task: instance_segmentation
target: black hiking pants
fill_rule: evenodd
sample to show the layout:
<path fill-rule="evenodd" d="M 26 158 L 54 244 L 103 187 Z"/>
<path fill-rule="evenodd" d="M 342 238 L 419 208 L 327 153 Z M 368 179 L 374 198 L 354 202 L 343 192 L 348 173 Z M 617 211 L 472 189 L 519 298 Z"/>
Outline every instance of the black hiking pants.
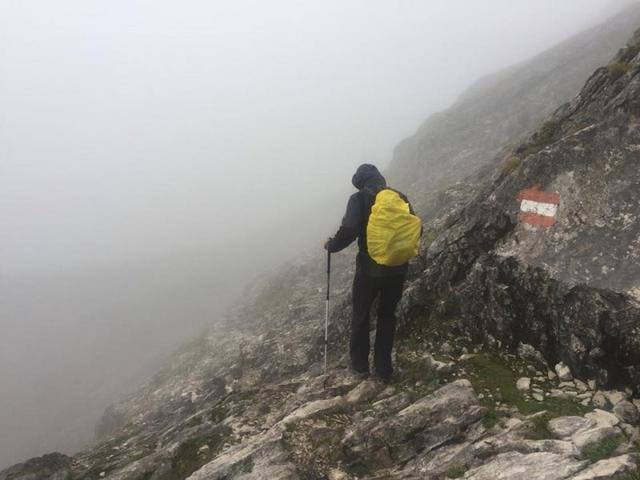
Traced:
<path fill-rule="evenodd" d="M 376 335 L 374 349 L 374 363 L 375 371 L 379 376 L 386 378 L 390 377 L 393 371 L 391 358 L 396 324 L 395 311 L 402 294 L 405 275 L 398 275 L 383 277 L 373 277 L 357 269 L 353 284 L 353 312 L 350 345 L 350 354 L 352 367 L 359 372 L 369 372 L 369 364 L 370 338 L 369 336 L 370 310 L 375 298 L 379 295 Z"/>

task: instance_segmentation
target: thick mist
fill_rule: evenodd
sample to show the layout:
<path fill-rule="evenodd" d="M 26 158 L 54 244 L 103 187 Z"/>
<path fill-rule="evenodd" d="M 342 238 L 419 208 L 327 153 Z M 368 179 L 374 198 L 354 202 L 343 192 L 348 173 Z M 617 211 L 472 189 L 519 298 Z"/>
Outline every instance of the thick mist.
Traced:
<path fill-rule="evenodd" d="M 211 2 L 61 0 L 57 2 L 12 0 L 0 3 L 0 393 L 0 467 L 51 450 L 71 452 L 91 442 L 95 423 L 104 407 L 141 383 L 183 341 L 218 319 L 254 277 L 303 251 L 321 245 L 340 219 L 354 168 L 365 161 L 386 167 L 395 144 L 414 130 L 428 114 L 445 107 L 479 77 L 525 59 L 612 14 L 626 2 L 596 0 L 464 1 L 257 1 Z"/>

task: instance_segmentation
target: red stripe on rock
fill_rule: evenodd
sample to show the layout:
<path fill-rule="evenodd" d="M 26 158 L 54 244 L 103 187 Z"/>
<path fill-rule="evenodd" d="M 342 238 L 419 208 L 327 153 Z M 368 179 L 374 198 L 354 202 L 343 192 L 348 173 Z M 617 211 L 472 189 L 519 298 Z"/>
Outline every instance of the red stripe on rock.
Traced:
<path fill-rule="evenodd" d="M 555 224 L 555 217 L 546 216 L 537 214 L 530 212 L 520 212 L 519 217 L 520 221 L 535 226 L 550 227 Z"/>
<path fill-rule="evenodd" d="M 540 191 L 538 186 L 531 187 L 533 188 L 522 190 L 517 197 L 518 200 L 529 200 L 544 203 L 548 203 L 558 205 L 560 204 L 560 194 L 553 192 L 544 192 Z"/>

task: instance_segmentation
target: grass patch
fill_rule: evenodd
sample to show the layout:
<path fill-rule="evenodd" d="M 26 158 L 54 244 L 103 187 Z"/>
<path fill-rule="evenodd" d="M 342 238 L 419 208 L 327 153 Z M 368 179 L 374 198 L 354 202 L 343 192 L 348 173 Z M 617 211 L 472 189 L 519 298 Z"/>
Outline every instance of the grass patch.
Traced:
<path fill-rule="evenodd" d="M 619 62 L 617 63 L 613 63 L 607 66 L 607 70 L 610 78 L 613 81 L 615 81 L 621 77 L 628 73 L 631 67 L 628 63 Z"/>
<path fill-rule="evenodd" d="M 447 470 L 445 474 L 446 478 L 459 478 L 463 476 L 466 472 L 467 471 L 467 467 L 463 465 L 454 465 Z"/>
<path fill-rule="evenodd" d="M 548 422 L 554 417 L 547 412 L 544 414 L 538 415 L 531 420 L 532 428 L 524 437 L 530 440 L 542 440 L 547 439 L 552 437 L 551 433 L 548 429 Z"/>
<path fill-rule="evenodd" d="M 468 373 L 468 377 L 477 393 L 482 393 L 486 396 L 480 402 L 490 410 L 484 420 L 486 426 L 490 427 L 496 423 L 498 415 L 495 409 L 496 402 L 500 402 L 510 406 L 515 406 L 522 414 L 529 415 L 545 410 L 548 414 L 541 419 L 534 419 L 534 422 L 541 422 L 534 430 L 538 436 L 546 435 L 546 422 L 550 419 L 558 416 L 571 415 L 581 415 L 591 410 L 570 399 L 560 399 L 546 398 L 541 402 L 526 398 L 516 387 L 516 383 L 520 375 L 509 367 L 504 361 L 497 357 L 483 354 L 471 358 L 464 364 Z"/>
<path fill-rule="evenodd" d="M 484 427 L 489 429 L 496 425 L 498 421 L 498 413 L 493 405 L 485 405 L 488 409 L 487 413 L 484 417 L 482 421 Z"/>
<path fill-rule="evenodd" d="M 596 444 L 590 445 L 584 448 L 580 457 L 584 460 L 587 460 L 592 463 L 595 463 L 601 460 L 611 457 L 616 449 L 620 446 L 624 439 L 623 435 L 617 435 L 606 439 Z"/>
<path fill-rule="evenodd" d="M 250 458 L 241 466 L 240 471 L 244 473 L 250 473 L 253 471 L 254 467 L 254 463 L 253 459 Z"/>

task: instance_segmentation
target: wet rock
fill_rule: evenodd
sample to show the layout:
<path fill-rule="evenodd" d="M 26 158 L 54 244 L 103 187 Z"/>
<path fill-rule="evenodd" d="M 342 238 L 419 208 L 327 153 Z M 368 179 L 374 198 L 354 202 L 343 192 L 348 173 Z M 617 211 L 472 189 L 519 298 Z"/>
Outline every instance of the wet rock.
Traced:
<path fill-rule="evenodd" d="M 589 386 L 584 382 L 578 379 L 574 379 L 574 384 L 577 391 L 583 393 L 588 391 L 589 390 Z"/>
<path fill-rule="evenodd" d="M 23 463 L 18 464 L 0 472 L 0 480 L 66 480 L 70 478 L 71 474 L 71 458 L 59 453 L 54 453 L 31 459 Z"/>
<path fill-rule="evenodd" d="M 622 400 L 615 405 L 613 410 L 615 414 L 622 422 L 629 423 L 637 423 L 640 417 L 637 407 L 633 403 L 626 400 Z"/>
<path fill-rule="evenodd" d="M 593 422 L 598 426 L 603 427 L 612 427 L 616 426 L 620 423 L 619 419 L 615 415 L 610 412 L 599 409 L 596 409 L 591 412 L 586 413 L 584 416 L 587 419 Z"/>
<path fill-rule="evenodd" d="M 564 363 L 561 362 L 555 365 L 555 371 L 558 377 L 561 382 L 569 382 L 573 380 L 573 376 L 572 376 L 570 368 Z"/>
<path fill-rule="evenodd" d="M 593 405 L 601 409 L 606 408 L 609 404 L 608 400 L 606 398 L 602 392 L 596 392 L 593 396 L 592 401 Z"/>
<path fill-rule="evenodd" d="M 636 455 L 625 454 L 617 457 L 601 460 L 571 478 L 571 480 L 607 480 L 615 478 L 620 475 L 636 471 L 638 459 Z"/>
<path fill-rule="evenodd" d="M 519 379 L 518 379 L 516 383 L 516 388 L 520 391 L 527 392 L 530 390 L 531 384 L 531 379 L 527 377 L 523 377 Z"/>
<path fill-rule="evenodd" d="M 364 456 L 364 461 L 379 467 L 389 466 L 400 461 L 405 461 L 415 455 L 417 449 L 426 452 L 460 435 L 471 425 L 483 417 L 486 410 L 478 405 L 478 400 L 468 380 L 457 380 L 420 399 L 384 421 L 372 427 L 368 425 L 356 427 L 346 435 L 342 442 L 343 448 L 352 455 Z M 359 445 L 367 445 L 366 451 L 361 451 Z"/>
<path fill-rule="evenodd" d="M 579 430 L 571 436 L 571 440 L 576 446 L 576 447 L 582 451 L 586 447 L 600 443 L 605 440 L 614 437 L 619 434 L 619 430 L 609 427 L 599 427 L 595 427 Z"/>
<path fill-rule="evenodd" d="M 588 428 L 595 425 L 595 422 L 580 416 L 564 416 L 551 419 L 547 425 L 549 431 L 558 438 L 566 438 L 571 436 L 578 431 Z"/>
<path fill-rule="evenodd" d="M 534 365 L 540 369 L 547 370 L 548 366 L 546 360 L 542 354 L 531 345 L 523 343 L 519 343 L 517 351 L 519 357 L 525 361 L 530 363 Z"/>
<path fill-rule="evenodd" d="M 342 406 L 346 403 L 344 398 L 340 396 L 332 398 L 317 400 L 309 403 L 296 410 L 285 417 L 280 423 L 283 425 L 293 424 L 305 419 L 310 418 L 321 413 L 333 410 Z"/>
<path fill-rule="evenodd" d="M 439 361 L 434 359 L 432 355 L 427 353 L 427 354 L 422 355 L 428 368 L 430 368 L 440 373 L 446 373 L 451 371 L 456 364 L 452 362 L 445 362 Z"/>
<path fill-rule="evenodd" d="M 482 466 L 469 470 L 464 476 L 464 480 L 511 480 L 519 478 L 530 480 L 559 480 L 564 479 L 579 471 L 585 466 L 586 462 L 577 460 L 560 454 L 541 452 L 526 454 L 515 452 L 507 452 L 499 455 Z"/>
<path fill-rule="evenodd" d="M 351 404 L 356 404 L 361 402 L 366 401 L 374 397 L 376 393 L 380 390 L 380 384 L 371 380 L 367 380 L 362 382 L 357 386 L 345 395 L 344 399 L 346 403 Z"/>
<path fill-rule="evenodd" d="M 614 390 L 610 391 L 607 391 L 603 392 L 605 396 L 611 405 L 614 406 L 623 401 L 627 399 L 627 396 L 625 392 L 618 391 Z"/>

